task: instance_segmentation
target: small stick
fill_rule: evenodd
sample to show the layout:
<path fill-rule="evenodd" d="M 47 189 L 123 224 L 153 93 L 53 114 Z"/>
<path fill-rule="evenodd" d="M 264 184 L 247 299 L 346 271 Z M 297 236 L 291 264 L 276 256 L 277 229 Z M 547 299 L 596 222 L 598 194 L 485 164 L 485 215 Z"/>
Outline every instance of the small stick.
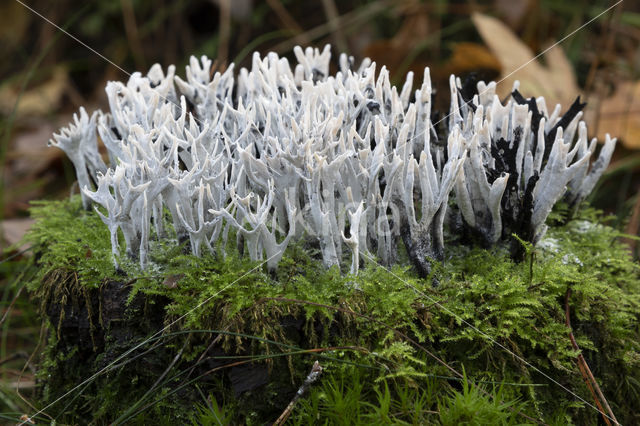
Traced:
<path fill-rule="evenodd" d="M 611 425 L 609 419 L 613 420 L 616 425 L 620 425 L 616 418 L 590 369 L 582 353 L 579 353 L 577 360 L 579 368 L 587 385 L 589 388 L 601 414 L 606 424 Z M 574 336 L 571 327 L 569 307 L 569 300 L 571 293 L 571 289 L 569 288 L 566 293 L 565 304 L 566 324 L 569 329 L 569 335 L 572 346 L 576 351 L 581 351 Z M 605 406 L 608 416 L 605 413 L 602 407 L 601 402 Z"/>
<path fill-rule="evenodd" d="M 315 361 L 310 372 L 302 385 L 298 390 L 293 398 L 289 404 L 283 412 L 279 417 L 273 424 L 273 426 L 277 426 L 283 424 L 288 418 L 291 414 L 294 407 L 297 402 L 306 392 L 311 385 L 316 382 L 320 375 L 323 370 L 318 361 Z"/>
<path fill-rule="evenodd" d="M 6 319 L 13 306 L 19 297 L 21 293 L 25 286 L 23 284 L 16 293 L 14 297 L 5 311 L 1 319 L 0 320 L 0 325 L 2 325 Z"/>

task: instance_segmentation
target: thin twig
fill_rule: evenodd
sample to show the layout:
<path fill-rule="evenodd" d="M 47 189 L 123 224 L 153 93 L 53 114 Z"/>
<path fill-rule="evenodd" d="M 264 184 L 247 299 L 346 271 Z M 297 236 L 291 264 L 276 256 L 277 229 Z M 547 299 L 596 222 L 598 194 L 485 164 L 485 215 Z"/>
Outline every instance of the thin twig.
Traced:
<path fill-rule="evenodd" d="M 13 259 L 33 249 L 33 246 L 29 246 L 12 254 L 1 260 L 0 259 L 0 264 L 2 264 L 12 260 Z M 0 254 L 4 254 L 4 252 L 0 252 Z"/>
<path fill-rule="evenodd" d="M 569 335 L 572 346 L 575 350 L 580 352 L 577 358 L 579 368 L 586 383 L 591 392 L 597 406 L 606 424 L 611 425 L 609 419 L 613 420 L 616 425 L 620 425 L 616 418 L 598 384 L 580 350 L 572 331 L 570 319 L 569 300 L 571 294 L 571 290 L 569 287 L 566 292 L 565 303 L 565 308 L 566 324 L 569 330 Z M 605 413 L 601 403 L 605 406 L 608 416 Z"/>
<path fill-rule="evenodd" d="M 44 320 L 41 325 L 40 334 L 38 342 L 32 353 L 29 356 L 22 369 L 18 378 L 18 382 L 20 382 L 26 370 L 30 366 L 33 359 L 39 352 L 40 347 L 44 341 L 48 330 L 48 326 Z M 35 411 L 36 409 L 39 412 L 29 417 L 34 418 L 38 415 L 41 414 L 46 417 L 53 421 L 55 419 L 43 410 L 45 409 L 39 410 L 24 396 L 20 392 L 20 388 L 18 387 L 15 389 L 16 393 L 21 400 L 28 406 Z"/>
<path fill-rule="evenodd" d="M 287 10 L 282 4 L 279 0 L 267 0 L 266 2 L 269 6 L 276 14 L 281 22 L 287 29 L 292 31 L 295 34 L 293 38 L 297 44 L 306 45 L 310 44 L 310 39 L 306 36 L 302 27 L 298 23 L 295 19 Z"/>
<path fill-rule="evenodd" d="M 0 361 L 0 366 L 5 364 L 6 363 L 14 360 L 20 358 L 24 358 L 28 359 L 30 355 L 23 351 L 21 351 L 14 353 L 1 360 Z"/>
<path fill-rule="evenodd" d="M 2 325 L 6 319 L 13 306 L 19 297 L 21 293 L 25 286 L 23 284 L 18 290 L 15 295 L 13 299 L 10 303 L 8 307 L 0 320 L 0 325 Z"/>
<path fill-rule="evenodd" d="M 134 60 L 138 69 L 142 69 L 146 68 L 146 63 L 143 49 L 138 32 L 138 27 L 135 18 L 135 12 L 131 0 L 120 0 L 125 30 L 126 37 L 133 54 Z"/>
<path fill-rule="evenodd" d="M 323 370 L 318 361 L 316 360 L 313 365 L 311 370 L 304 382 L 300 387 L 291 401 L 283 412 L 273 424 L 275 426 L 281 425 L 288 419 L 291 414 L 294 407 L 297 402 L 318 379 Z"/>
<path fill-rule="evenodd" d="M 231 4 L 230 0 L 219 0 L 218 3 L 220 11 L 219 18 L 219 35 L 217 55 L 217 60 L 225 66 L 228 64 L 229 56 L 229 43 L 231 31 Z"/>
<path fill-rule="evenodd" d="M 346 38 L 343 31 L 338 24 L 338 18 L 339 16 L 337 7 L 334 0 L 322 0 L 323 9 L 327 18 L 327 22 L 332 26 L 332 37 L 336 45 L 341 52 L 348 53 L 348 46 Z"/>
<path fill-rule="evenodd" d="M 1 360 L 0 361 L 0 366 L 4 364 L 19 358 L 22 358 L 26 360 L 26 366 L 28 367 L 32 374 L 36 374 L 37 370 L 35 366 L 30 362 L 29 363 L 30 357 L 30 356 L 27 352 L 23 351 L 19 351 Z M 23 374 L 21 371 L 21 375 Z"/>

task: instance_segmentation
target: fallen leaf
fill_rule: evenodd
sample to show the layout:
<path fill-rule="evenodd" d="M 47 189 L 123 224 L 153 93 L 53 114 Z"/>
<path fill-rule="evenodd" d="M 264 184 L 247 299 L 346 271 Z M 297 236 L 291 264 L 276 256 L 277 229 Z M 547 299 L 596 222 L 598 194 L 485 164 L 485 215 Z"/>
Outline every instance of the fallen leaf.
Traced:
<path fill-rule="evenodd" d="M 66 68 L 59 66 L 54 69 L 50 79 L 40 85 L 26 91 L 20 96 L 21 81 L 16 82 L 16 84 L 3 87 L 0 91 L 0 113 L 7 115 L 12 112 L 18 100 L 18 104 L 16 114 L 18 118 L 37 116 L 43 116 L 58 108 L 63 97 L 69 87 L 68 74 Z"/>
<path fill-rule="evenodd" d="M 527 21 L 528 14 L 532 11 L 533 8 L 537 6 L 535 0 L 495 0 L 495 8 L 502 18 L 513 28 L 517 28 Z"/>
<path fill-rule="evenodd" d="M 46 186 L 61 174 L 51 167 L 57 160 L 62 158 L 65 154 L 59 149 L 47 147 L 47 142 L 55 128 L 48 122 L 39 119 L 34 122 L 35 128 L 20 131 L 11 142 L 7 151 L 3 168 L 0 172 L 4 179 L 4 217 L 11 217 L 26 209 L 30 200 L 42 197 Z"/>
<path fill-rule="evenodd" d="M 184 274 L 171 274 L 173 275 L 168 275 L 163 282 L 164 285 L 169 288 L 172 289 L 177 287 L 179 282 L 183 277 L 184 279 Z"/>
<path fill-rule="evenodd" d="M 498 75 L 501 70 L 501 64 L 495 56 L 486 46 L 476 43 L 462 42 L 454 45 L 451 57 L 443 67 L 443 74 L 447 76 L 452 74 L 460 76 L 470 72 L 474 72 L 483 71 L 483 72 Z"/>
<path fill-rule="evenodd" d="M 11 170 L 12 175 L 21 179 L 26 175 L 34 175 L 41 172 L 50 165 L 51 161 L 63 156 L 65 154 L 60 149 L 48 147 L 47 142 L 57 129 L 50 123 L 43 122 L 34 129 L 22 132 L 16 135 L 6 159 Z"/>
<path fill-rule="evenodd" d="M 30 218 L 17 218 L 15 219 L 8 219 L 0 222 L 0 252 L 2 252 L 11 246 L 20 242 L 25 234 L 35 221 Z M 25 245 L 17 249 L 20 251 L 24 249 L 28 246 Z"/>
<path fill-rule="evenodd" d="M 626 148 L 636 150 L 640 149 L 640 80 L 634 82 L 630 81 L 625 81 L 618 84 L 613 95 L 599 102 L 597 100 L 587 105 L 586 117 L 587 121 L 594 124 L 594 128 L 597 128 L 597 136 L 599 140 L 603 140 L 608 132 L 612 137 L 617 137 Z"/>
<path fill-rule="evenodd" d="M 525 44 L 503 23 L 498 19 L 478 13 L 473 13 L 472 19 L 483 40 L 500 63 L 502 70 L 497 89 L 498 94 L 502 99 L 511 93 L 515 80 L 520 80 L 520 92 L 527 97 L 545 96 L 547 106 L 550 111 L 559 103 L 565 107 L 569 106 L 580 92 L 573 69 L 561 47 L 557 45 L 544 54 L 544 59 L 548 66 L 544 66 L 536 59 L 533 51 Z"/>

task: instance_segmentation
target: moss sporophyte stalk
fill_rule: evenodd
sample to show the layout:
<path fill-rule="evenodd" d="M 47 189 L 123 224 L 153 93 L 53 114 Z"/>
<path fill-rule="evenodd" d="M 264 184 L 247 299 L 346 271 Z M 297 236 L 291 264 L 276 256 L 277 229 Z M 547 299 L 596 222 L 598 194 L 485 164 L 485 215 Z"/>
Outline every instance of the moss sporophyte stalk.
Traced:
<path fill-rule="evenodd" d="M 450 80 L 451 107 L 445 120 L 436 120 L 428 68 L 417 90 L 410 72 L 402 88 L 391 87 L 387 70 L 366 59 L 356 68 L 353 59 L 341 54 L 336 75 L 329 75 L 329 48 L 295 50 L 296 66 L 270 52 L 264 59 L 256 53 L 250 70 L 211 72 L 211 60 L 192 58 L 184 80 L 155 64 L 146 76 L 135 72 L 127 83 L 107 83 L 110 112 L 87 114 L 82 108 L 74 123 L 54 136 L 51 143 L 65 150 L 75 166 L 82 194 L 66 201 L 37 203 L 31 210 L 37 222 L 27 238 L 37 247 L 39 274 L 29 285 L 50 325 L 50 341 L 41 372 L 43 406 L 106 366 L 105 372 L 49 410 L 70 423 L 85 415 L 99 423 L 165 418 L 202 424 L 219 419 L 258 425 L 278 418 L 318 359 L 324 374 L 295 407 L 289 420 L 295 423 L 441 423 L 481 422 L 520 423 L 530 418 L 549 423 L 595 423 L 600 414 L 586 404 L 593 399 L 577 364 L 566 321 L 569 313 L 574 337 L 620 423 L 633 423 L 640 389 L 639 348 L 640 284 L 638 267 L 600 213 L 582 205 L 610 159 L 616 141 L 608 137 L 596 157 L 596 140 L 588 141 L 579 100 L 562 113 L 559 105 L 550 113 L 543 98 L 525 99 L 516 88 L 504 104 L 495 96 L 495 83 Z M 108 151 L 108 163 L 99 155 L 98 136 Z M 118 356 L 146 339 L 146 343 L 121 360 Z"/>

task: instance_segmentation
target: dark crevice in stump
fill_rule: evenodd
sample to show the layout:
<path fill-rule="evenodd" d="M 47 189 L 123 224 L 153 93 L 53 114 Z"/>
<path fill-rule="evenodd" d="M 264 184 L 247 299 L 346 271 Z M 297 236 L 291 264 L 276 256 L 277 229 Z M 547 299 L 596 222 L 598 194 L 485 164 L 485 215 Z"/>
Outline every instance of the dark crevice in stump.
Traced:
<path fill-rule="evenodd" d="M 51 324 L 52 342 L 43 356 L 47 375 L 41 386 L 43 401 L 50 402 L 115 361 L 115 365 L 81 391 L 86 403 L 74 406 L 75 416 L 85 415 L 93 419 L 101 403 L 100 393 L 109 387 L 112 396 L 122 411 L 138 400 L 165 372 L 180 349 L 188 338 L 190 347 L 201 347 L 200 354 L 219 334 L 184 334 L 143 345 L 119 360 L 122 354 L 163 328 L 167 321 L 165 309 L 169 302 L 167 298 L 139 293 L 128 303 L 131 287 L 119 281 L 107 281 L 98 288 L 85 287 L 73 280 L 57 280 L 46 293 L 42 306 Z M 291 374 L 305 375 L 306 364 L 297 369 L 297 364 L 310 361 L 304 357 L 277 357 L 267 361 L 249 362 L 235 366 L 224 367 L 237 361 L 247 361 L 246 355 L 256 354 L 256 342 L 243 338 L 241 348 L 220 340 L 208 350 L 205 358 L 197 365 L 198 356 L 192 357 L 192 361 L 179 360 L 167 377 L 186 370 L 192 371 L 164 387 L 177 387 L 184 382 L 198 377 L 212 369 L 221 368 L 214 373 L 205 375 L 198 380 L 199 391 L 193 386 L 185 387 L 170 400 L 173 406 L 161 413 L 170 417 L 179 411 L 192 412 L 195 403 L 203 403 L 201 391 L 206 394 L 226 389 L 220 396 L 223 400 L 234 394 L 240 403 L 267 417 L 277 415 L 295 393 L 300 379 Z M 302 315 L 283 315 L 272 322 L 286 344 L 309 348 L 321 341 L 336 341 L 348 330 L 334 320 L 329 325 L 322 319 L 307 322 Z M 120 414 L 116 410 L 103 416 L 105 421 L 111 421 Z M 69 396 L 59 406 L 52 409 L 52 414 L 62 409 L 73 396 Z M 270 345 L 272 353 L 290 350 Z M 211 329 L 222 329 L 221 324 L 211 324 Z"/>

